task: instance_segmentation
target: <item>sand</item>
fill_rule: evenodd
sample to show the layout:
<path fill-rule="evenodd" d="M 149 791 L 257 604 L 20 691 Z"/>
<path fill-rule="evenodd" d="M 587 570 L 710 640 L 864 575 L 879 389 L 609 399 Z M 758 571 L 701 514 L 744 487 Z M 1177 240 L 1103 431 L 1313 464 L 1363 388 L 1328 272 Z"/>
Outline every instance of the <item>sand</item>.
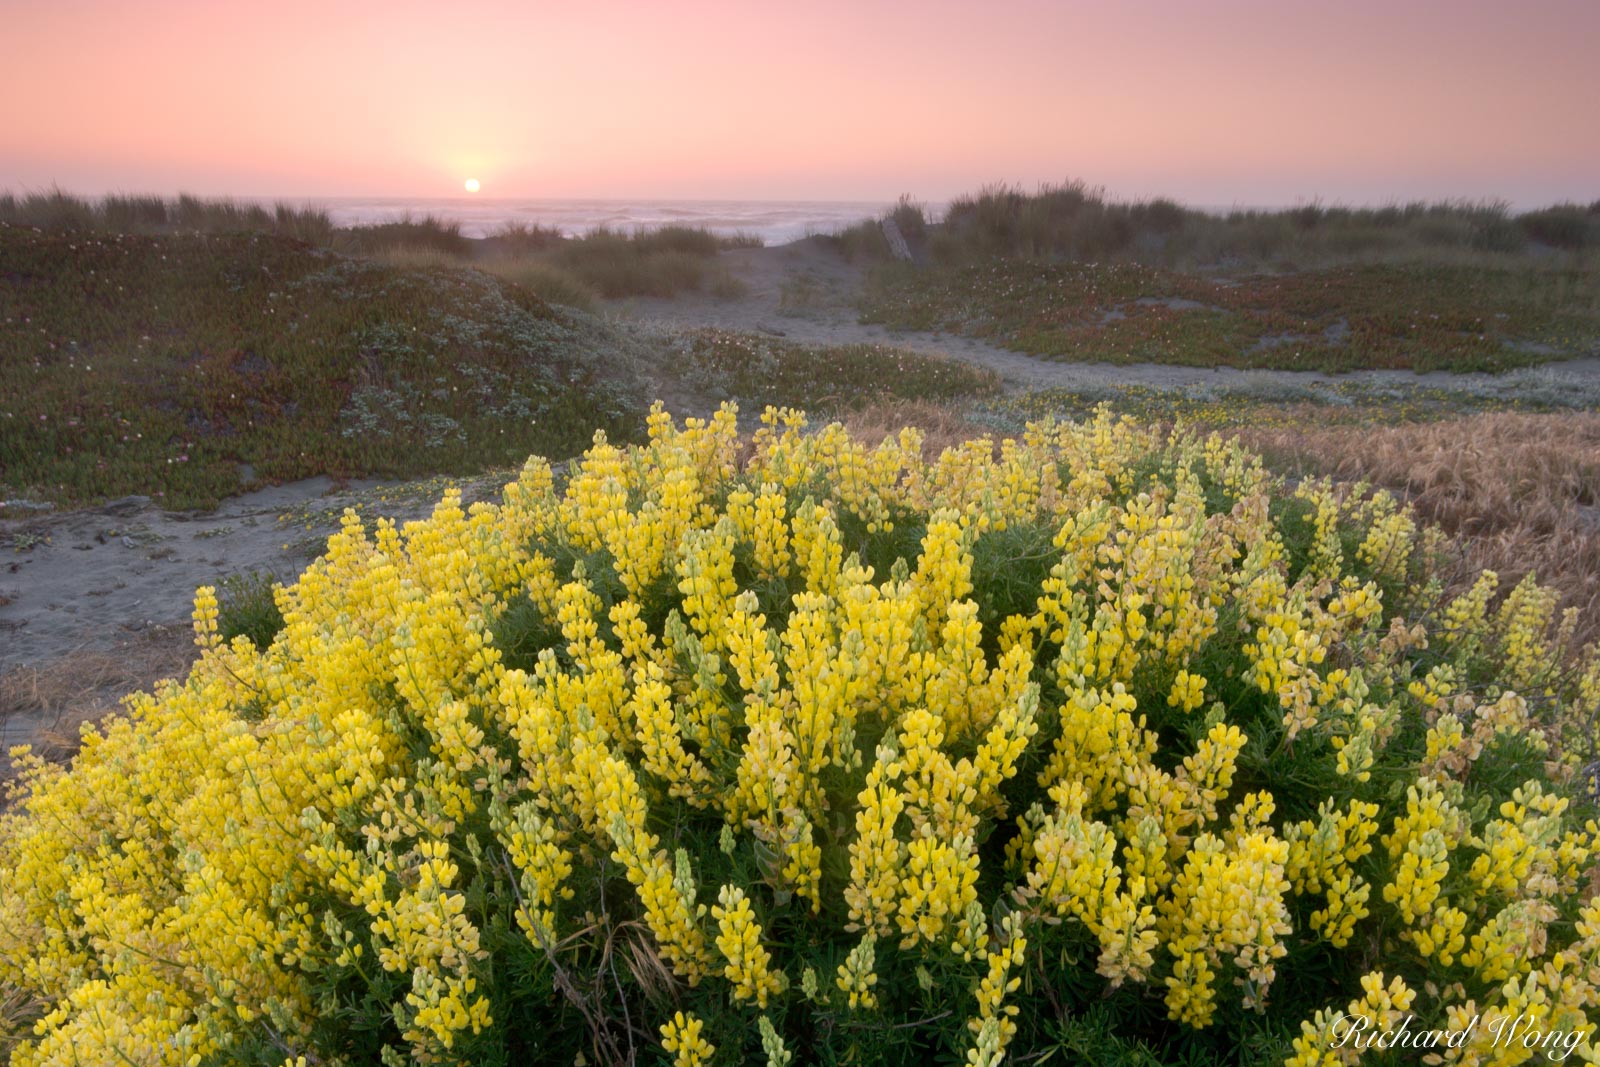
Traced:
<path fill-rule="evenodd" d="M 0 750 L 72 728 L 73 709 L 37 695 L 40 676 L 56 676 L 49 688 L 71 691 L 77 704 L 111 704 L 120 694 L 187 666 L 192 640 L 188 622 L 195 588 L 231 575 L 264 572 L 289 581 L 319 554 L 346 506 L 403 520 L 425 516 L 450 482 L 444 479 L 404 483 L 311 478 L 234 497 L 213 512 L 166 512 L 143 497 L 128 497 L 102 508 L 58 513 L 47 511 L 0 521 L 0 571 Z M 491 475 L 461 482 L 467 500 L 492 496 L 509 476 Z M 106 685 L 66 683 L 89 673 L 105 674 Z"/>

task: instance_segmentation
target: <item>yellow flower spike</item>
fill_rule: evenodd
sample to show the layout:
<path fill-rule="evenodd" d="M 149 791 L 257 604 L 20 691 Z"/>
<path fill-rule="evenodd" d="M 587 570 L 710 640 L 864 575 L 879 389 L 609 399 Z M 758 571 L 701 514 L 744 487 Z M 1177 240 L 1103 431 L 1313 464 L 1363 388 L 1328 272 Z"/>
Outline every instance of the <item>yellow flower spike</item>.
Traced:
<path fill-rule="evenodd" d="M 754 1000 L 758 1007 L 764 1010 L 770 997 L 781 992 L 788 986 L 783 974 L 770 969 L 771 956 L 760 943 L 761 930 L 743 890 L 733 885 L 724 885 L 718 894 L 718 904 L 712 906 L 711 915 L 717 921 L 719 930 L 716 943 L 725 960 L 723 975 L 733 986 L 733 996 L 739 1000 Z"/>
<path fill-rule="evenodd" d="M 1167 979 L 1169 1016 L 1195 1027 L 1210 1025 L 1215 997 L 1213 978 L 1224 959 L 1240 970 L 1244 1007 L 1261 1010 L 1263 997 L 1276 976 L 1276 963 L 1287 951 L 1280 940 L 1291 932 L 1284 899 L 1290 886 L 1283 874 L 1289 845 L 1267 830 L 1249 833 L 1228 850 L 1220 840 L 1205 834 L 1196 840 L 1174 882 L 1172 896 L 1160 902 L 1158 927 L 1175 959 L 1173 975 Z"/>
<path fill-rule="evenodd" d="M 202 586 L 196 589 L 192 619 L 196 644 L 204 651 L 214 649 L 220 645 L 217 622 L 219 609 L 215 587 L 211 586 Z"/>
<path fill-rule="evenodd" d="M 700 760 L 685 749 L 677 712 L 673 705 L 671 688 L 665 683 L 659 665 L 651 663 L 641 670 L 636 670 L 633 677 L 633 694 L 627 706 L 627 718 L 636 725 L 642 752 L 641 767 L 667 784 L 669 795 L 683 799 L 698 807 L 709 805 L 708 793 L 712 782 L 712 774 Z"/>
<path fill-rule="evenodd" d="M 1004 998 L 1019 987 L 1022 978 L 1011 974 L 1023 963 L 1027 944 L 1022 916 L 1013 912 L 1002 920 L 995 945 L 986 955 L 986 972 L 974 989 L 979 1013 L 967 1023 L 976 1038 L 976 1045 L 967 1055 L 968 1064 L 998 1065 L 1002 1061 L 1004 1050 L 1017 1030 L 1013 1019 L 1018 1013 L 1018 1006 L 1004 1004 Z"/>
<path fill-rule="evenodd" d="M 890 783 L 901 774 L 892 749 L 880 748 L 876 762 L 867 775 L 865 785 L 858 797 L 860 807 L 855 819 L 856 836 L 849 846 L 851 879 L 843 894 L 852 924 L 880 937 L 888 934 L 896 912 L 906 848 L 896 834 L 896 824 L 905 806 L 905 797 Z"/>
<path fill-rule="evenodd" d="M 759 574 L 766 578 L 786 578 L 790 575 L 791 553 L 791 535 L 787 511 L 787 500 L 780 486 L 770 483 L 763 483 L 755 500 L 752 531 L 749 538 L 753 542 L 755 562 Z"/>
<path fill-rule="evenodd" d="M 1167 700 L 1167 705 L 1181 709 L 1184 713 L 1192 712 L 1204 703 L 1204 694 L 1207 683 L 1205 676 L 1190 673 L 1186 670 L 1180 670 L 1174 679 Z"/>
<path fill-rule="evenodd" d="M 876 936 L 870 931 L 850 950 L 845 963 L 838 966 L 836 983 L 839 989 L 848 995 L 848 1005 L 851 1010 L 871 1010 L 879 1004 L 872 990 L 878 979 L 875 969 Z"/>
<path fill-rule="evenodd" d="M 716 1052 L 716 1047 L 702 1036 L 703 1022 L 696 1016 L 679 1011 L 675 1013 L 673 1018 L 659 1028 L 663 1050 L 673 1055 L 673 1067 L 705 1067 Z"/>

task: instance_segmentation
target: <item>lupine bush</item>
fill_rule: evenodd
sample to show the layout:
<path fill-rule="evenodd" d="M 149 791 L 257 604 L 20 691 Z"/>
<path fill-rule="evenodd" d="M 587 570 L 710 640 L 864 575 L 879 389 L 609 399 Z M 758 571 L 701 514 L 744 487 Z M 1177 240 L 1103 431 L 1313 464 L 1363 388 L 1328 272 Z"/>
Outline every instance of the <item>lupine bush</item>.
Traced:
<path fill-rule="evenodd" d="M 1600 700 L 1600 667 L 1565 648 L 1551 593 L 1528 580 L 1501 597 L 1489 573 L 1462 596 L 1444 597 L 1434 573 L 1449 548 L 1388 495 L 1309 479 L 1290 490 L 1237 444 L 1113 420 L 1033 424 L 1019 440 L 971 442 L 928 461 L 910 429 L 873 447 L 774 408 L 747 442 L 729 409 L 680 429 L 657 408 L 645 444 L 623 450 L 598 437 L 558 490 L 549 465 L 533 458 L 496 506 L 446 497 L 427 521 L 365 528 L 353 512 L 317 562 L 276 593 L 285 624 L 268 648 L 219 637 L 215 592 L 201 588 L 193 616 L 203 654 L 187 680 L 135 698 L 63 768 L 30 758 L 0 829 L 0 978 L 7 986 L 13 1064 L 804 1063 L 1206 1062 L 1356 1063 L 1349 1020 L 1467 1034 L 1440 1062 L 1510 1064 L 1589 1044 L 1600 1003 L 1600 905 L 1586 893 L 1596 842 L 1584 712 Z M 1477 1016 L 1523 1020 L 1511 1041 Z"/>

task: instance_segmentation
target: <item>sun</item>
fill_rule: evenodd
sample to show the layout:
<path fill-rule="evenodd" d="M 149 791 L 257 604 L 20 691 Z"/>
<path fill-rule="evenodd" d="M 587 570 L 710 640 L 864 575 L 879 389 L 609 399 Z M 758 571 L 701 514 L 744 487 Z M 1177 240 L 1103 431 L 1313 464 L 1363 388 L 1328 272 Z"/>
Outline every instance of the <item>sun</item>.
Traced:
<path fill-rule="evenodd" d="M 464 183 L 465 190 L 469 193 L 477 193 L 481 187 L 479 180 L 475 178 L 467 178 Z"/>

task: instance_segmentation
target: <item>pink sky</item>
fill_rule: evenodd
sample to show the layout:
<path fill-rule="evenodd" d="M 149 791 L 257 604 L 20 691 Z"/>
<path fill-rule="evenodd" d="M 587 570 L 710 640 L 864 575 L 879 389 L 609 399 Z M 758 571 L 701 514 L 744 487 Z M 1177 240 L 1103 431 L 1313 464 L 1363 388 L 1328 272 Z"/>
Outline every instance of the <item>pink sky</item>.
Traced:
<path fill-rule="evenodd" d="M 476 175 L 486 196 L 888 199 L 904 191 L 933 201 L 1001 179 L 1026 184 L 1078 177 L 1120 196 L 1167 194 L 1198 204 L 1382 201 L 1418 197 L 1504 197 L 1524 207 L 1560 199 L 1599 199 L 1600 1 L 1415 2 L 1356 0 L 914 3 L 532 0 L 446 5 L 332 0 L 251 5 L 173 0 L 12 0 L 0 16 L 0 188 L 303 196 L 451 196 Z"/>

